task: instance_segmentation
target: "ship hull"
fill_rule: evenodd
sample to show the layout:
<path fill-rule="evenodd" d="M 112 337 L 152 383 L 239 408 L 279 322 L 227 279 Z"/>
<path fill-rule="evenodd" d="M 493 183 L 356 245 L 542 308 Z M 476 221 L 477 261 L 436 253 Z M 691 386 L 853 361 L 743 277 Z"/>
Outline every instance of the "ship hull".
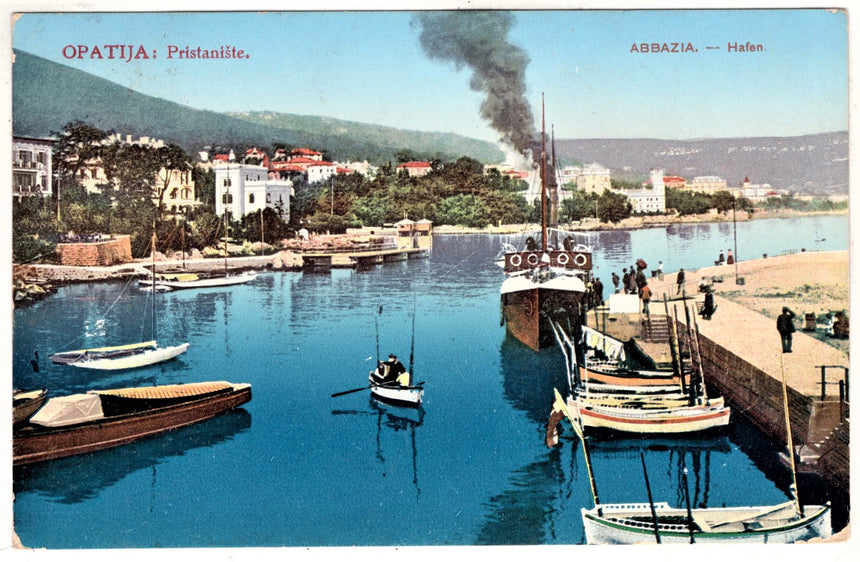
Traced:
<path fill-rule="evenodd" d="M 507 331 L 513 337 L 534 350 L 557 345 L 550 320 L 559 324 L 575 337 L 579 331 L 580 319 L 580 304 L 583 292 L 539 287 L 531 288 L 502 294 L 501 300 L 503 316 Z"/>

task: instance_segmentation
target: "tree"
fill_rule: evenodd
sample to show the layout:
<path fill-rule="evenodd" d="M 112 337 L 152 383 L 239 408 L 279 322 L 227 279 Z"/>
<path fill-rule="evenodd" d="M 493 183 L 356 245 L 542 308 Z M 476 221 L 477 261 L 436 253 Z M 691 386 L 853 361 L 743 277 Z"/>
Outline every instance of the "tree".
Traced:
<path fill-rule="evenodd" d="M 629 217 L 632 211 L 632 205 L 625 195 L 614 193 L 607 189 L 597 198 L 597 209 L 598 217 L 601 222 L 610 222 L 615 223 Z"/>
<path fill-rule="evenodd" d="M 81 168 L 85 167 L 88 161 L 94 160 L 100 156 L 101 148 L 101 142 L 107 137 L 109 133 L 79 121 L 74 121 L 65 125 L 62 131 L 53 133 L 58 139 L 53 152 L 53 168 L 64 178 L 63 185 L 71 185 L 72 180 L 76 182 Z"/>
<path fill-rule="evenodd" d="M 579 221 L 587 217 L 591 217 L 595 215 L 595 203 L 598 198 L 596 194 L 577 190 L 570 193 L 570 196 L 564 198 L 561 202 L 559 214 L 559 219 L 568 222 L 572 222 Z"/>
<path fill-rule="evenodd" d="M 481 199 L 473 195 L 463 194 L 459 194 L 454 196 L 446 198 L 439 202 L 438 213 L 437 218 L 441 224 L 457 225 L 478 228 L 482 228 L 490 224 L 486 207 Z"/>
<path fill-rule="evenodd" d="M 720 213 L 724 213 L 733 209 L 733 205 L 735 204 L 735 197 L 729 191 L 721 190 L 714 193 L 711 197 L 711 203 Z"/>

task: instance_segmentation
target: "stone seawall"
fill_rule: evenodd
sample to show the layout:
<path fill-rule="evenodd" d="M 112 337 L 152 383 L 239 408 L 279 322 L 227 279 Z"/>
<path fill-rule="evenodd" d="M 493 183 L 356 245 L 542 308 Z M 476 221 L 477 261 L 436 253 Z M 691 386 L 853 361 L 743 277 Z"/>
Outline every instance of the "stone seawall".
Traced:
<path fill-rule="evenodd" d="M 84 267 L 104 267 L 133 262 L 129 235 L 122 235 L 110 240 L 99 242 L 61 243 L 56 246 L 60 265 Z"/>

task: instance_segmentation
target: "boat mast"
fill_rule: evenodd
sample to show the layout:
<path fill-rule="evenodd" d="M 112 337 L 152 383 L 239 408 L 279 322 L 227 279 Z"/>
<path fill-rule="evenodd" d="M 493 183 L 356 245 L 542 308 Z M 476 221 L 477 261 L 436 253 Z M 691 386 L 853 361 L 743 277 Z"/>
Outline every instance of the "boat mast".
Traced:
<path fill-rule="evenodd" d="M 788 400 L 787 385 L 785 375 L 782 353 L 780 355 L 780 363 L 782 378 L 782 382 L 784 409 L 784 413 L 786 425 L 788 453 L 789 457 L 793 481 L 792 488 L 792 494 L 795 501 L 797 512 L 803 518 L 804 511 L 799 499 L 797 483 L 797 477 L 795 459 L 795 454 L 790 422 L 790 412 Z"/>
<path fill-rule="evenodd" d="M 547 220 L 546 197 L 546 146 L 545 123 L 545 106 L 544 95 L 542 92 L 542 121 L 541 144 L 541 206 L 542 228 L 542 248 L 543 252 L 547 252 Z"/>
<path fill-rule="evenodd" d="M 152 326 L 152 339 L 157 341 L 156 326 L 156 302 L 155 297 L 157 292 L 156 287 L 156 246 L 157 242 L 156 225 L 154 220 L 153 225 L 152 244 L 152 282 L 151 286 L 152 300 L 152 316 L 151 320 Z"/>

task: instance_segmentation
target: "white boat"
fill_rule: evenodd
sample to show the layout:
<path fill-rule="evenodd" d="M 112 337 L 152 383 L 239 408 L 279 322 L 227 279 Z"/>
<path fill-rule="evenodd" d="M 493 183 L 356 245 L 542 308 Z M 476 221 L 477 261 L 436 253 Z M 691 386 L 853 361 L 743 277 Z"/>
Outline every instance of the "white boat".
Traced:
<path fill-rule="evenodd" d="M 91 348 L 56 353 L 48 357 L 55 363 L 67 364 L 77 367 L 98 370 L 122 370 L 142 367 L 170 360 L 186 352 L 189 346 L 188 342 L 173 346 L 159 347 L 157 339 L 148 341 L 116 346 Z M 153 264 L 152 274 L 154 283 L 155 269 L 154 257 L 156 249 L 156 237 L 154 232 L 152 240 Z M 153 292 L 152 321 L 152 330 L 154 335 L 156 324 L 154 300 L 155 294 L 159 290 Z"/>
<path fill-rule="evenodd" d="M 830 505 L 805 506 L 803 514 L 798 514 L 793 500 L 784 503 L 772 506 L 697 508 L 690 510 L 691 520 L 685 508 L 671 508 L 667 502 L 655 502 L 653 506 L 657 521 L 657 530 L 655 535 L 654 520 L 650 503 L 601 504 L 589 509 L 585 508 L 581 510 L 587 545 L 636 544 L 655 542 L 658 534 L 662 544 L 685 543 L 740 543 L 783 544 L 830 536 L 832 532 Z"/>
<path fill-rule="evenodd" d="M 75 367 L 98 370 L 122 370 L 142 367 L 170 360 L 186 352 L 190 343 L 183 343 L 179 345 L 161 348 L 157 347 L 146 349 L 142 351 L 121 356 L 94 358 L 87 357 L 69 364 Z"/>
<path fill-rule="evenodd" d="M 50 355 L 49 359 L 56 364 L 72 364 L 76 362 L 91 359 L 115 358 L 140 353 L 146 350 L 155 348 L 158 343 L 154 340 L 149 341 L 123 345 L 92 348 L 60 352 Z"/>
<path fill-rule="evenodd" d="M 170 290 L 225 287 L 248 283 L 256 278 L 256 273 L 252 272 L 245 272 L 234 275 L 208 275 L 192 273 L 181 273 L 159 274 L 155 281 L 156 290 Z M 153 280 L 142 280 L 138 280 L 138 285 L 142 288 L 151 288 L 153 284 Z"/>
<path fill-rule="evenodd" d="M 370 390 L 372 395 L 376 398 L 384 402 L 397 405 L 417 407 L 421 404 L 423 398 L 424 390 L 422 384 L 413 385 L 412 376 L 410 372 L 406 371 L 399 376 L 397 381 L 391 382 L 383 382 L 384 376 L 381 371 L 383 365 L 381 364 L 369 374 Z"/>
<path fill-rule="evenodd" d="M 551 448 L 559 442 L 556 426 L 564 417 L 568 419 L 581 443 L 595 507 L 580 509 L 588 545 L 660 543 L 789 543 L 816 538 L 828 537 L 832 534 L 830 504 L 801 507 L 796 498 L 792 501 L 770 506 L 693 508 L 689 505 L 689 492 L 686 487 L 686 468 L 682 476 L 687 508 L 672 508 L 667 502 L 652 502 L 646 476 L 649 502 L 645 503 L 600 504 L 589 452 L 589 439 L 585 436 L 581 418 L 572 412 L 557 390 L 546 434 L 546 445 Z"/>

